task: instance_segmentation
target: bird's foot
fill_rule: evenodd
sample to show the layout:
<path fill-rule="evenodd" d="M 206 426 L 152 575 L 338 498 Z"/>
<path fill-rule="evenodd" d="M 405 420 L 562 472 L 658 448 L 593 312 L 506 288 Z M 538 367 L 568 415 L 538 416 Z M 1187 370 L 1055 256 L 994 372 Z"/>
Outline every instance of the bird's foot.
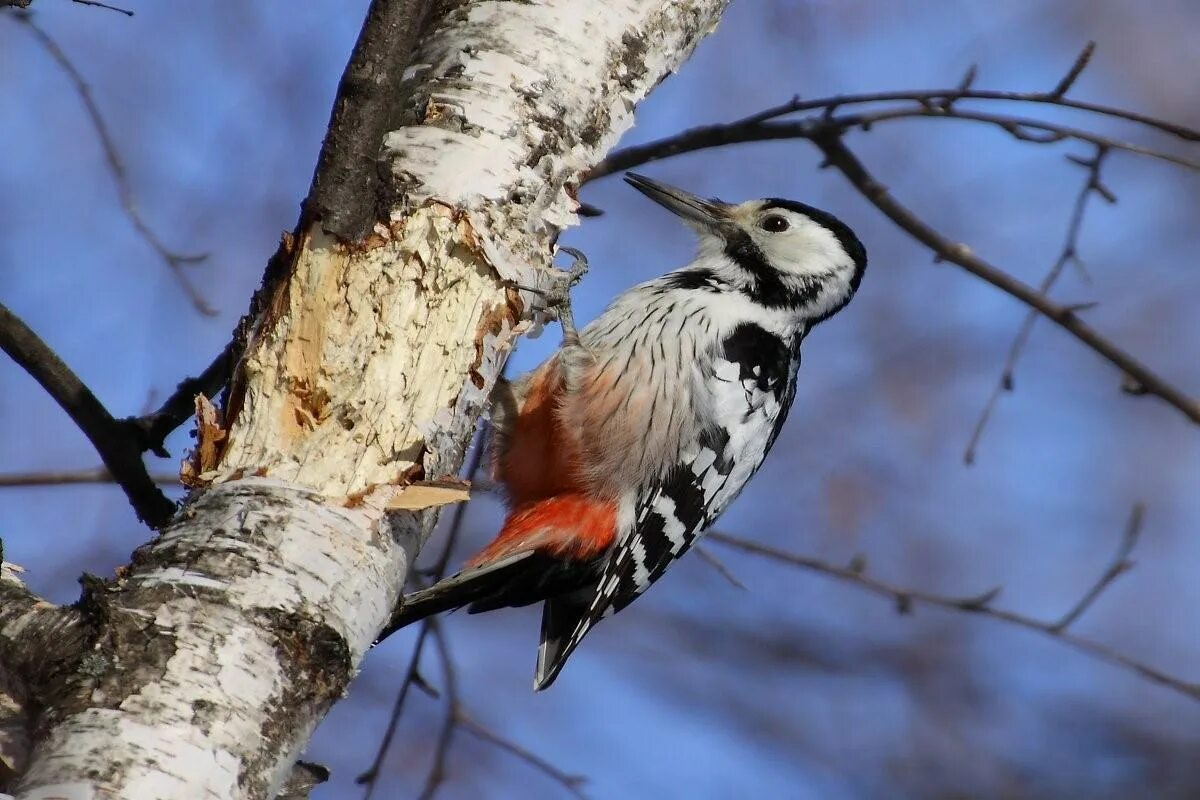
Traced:
<path fill-rule="evenodd" d="M 548 288 L 518 287 L 539 295 L 543 298 L 547 310 L 552 309 L 562 328 L 564 347 L 579 345 L 579 335 L 574 323 L 570 292 L 588 271 L 589 265 L 586 256 L 577 248 L 562 246 L 557 249 L 573 258 L 571 266 L 566 271 L 555 271 L 553 286 Z"/>

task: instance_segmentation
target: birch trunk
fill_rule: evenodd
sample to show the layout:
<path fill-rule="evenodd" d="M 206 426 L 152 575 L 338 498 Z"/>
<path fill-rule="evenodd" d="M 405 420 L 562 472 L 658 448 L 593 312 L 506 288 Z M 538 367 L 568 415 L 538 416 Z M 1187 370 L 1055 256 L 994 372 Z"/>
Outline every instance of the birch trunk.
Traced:
<path fill-rule="evenodd" d="M 388 202 L 367 238 L 349 244 L 316 222 L 300 228 L 283 254 L 284 269 L 263 291 L 223 418 L 201 403 L 197 449 L 184 472 L 198 489 L 161 536 L 139 548 L 115 581 L 88 583 L 78 614 L 30 602 L 15 626 L 0 627 L 0 676 L 28 662 L 15 656 L 37 639 L 34 607 L 84 641 L 57 654 L 53 680 L 25 671 L 28 686 L 4 689 L 8 698 L 37 698 L 37 721 L 26 728 L 28 743 L 8 732 L 9 757 L 0 768 L 18 776 L 8 789 L 20 798 L 270 798 L 278 796 L 314 727 L 345 690 L 397 598 L 437 511 L 388 511 L 411 482 L 455 475 L 478 416 L 515 338 L 530 320 L 534 297 L 512 287 L 544 284 L 558 231 L 575 221 L 573 191 L 582 172 L 601 158 L 632 121 L 632 109 L 715 25 L 728 0 L 542 0 L 536 3 L 435 1 L 404 79 L 404 106 L 382 144 Z M 7 715 L 8 728 L 28 716 L 29 705 Z"/>

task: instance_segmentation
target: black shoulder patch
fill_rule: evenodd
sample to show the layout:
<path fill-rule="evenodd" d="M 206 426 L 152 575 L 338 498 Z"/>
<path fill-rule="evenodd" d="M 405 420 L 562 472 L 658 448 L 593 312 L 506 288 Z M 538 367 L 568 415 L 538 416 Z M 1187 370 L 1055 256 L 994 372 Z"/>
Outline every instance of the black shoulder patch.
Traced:
<path fill-rule="evenodd" d="M 743 322 L 736 327 L 722 343 L 724 359 L 739 365 L 739 379 L 743 382 L 751 381 L 761 391 L 771 391 L 777 398 L 781 397 L 788 382 L 793 350 L 777 335 L 766 330 L 755 323 Z"/>
<path fill-rule="evenodd" d="M 778 272 L 768 264 L 763 254 L 746 233 L 740 233 L 726 242 L 725 254 L 752 278 L 752 285 L 745 291 L 756 303 L 771 308 L 798 308 L 813 300 L 819 287 L 812 287 L 811 296 L 806 298 L 802 292 L 798 292 L 786 284 Z"/>

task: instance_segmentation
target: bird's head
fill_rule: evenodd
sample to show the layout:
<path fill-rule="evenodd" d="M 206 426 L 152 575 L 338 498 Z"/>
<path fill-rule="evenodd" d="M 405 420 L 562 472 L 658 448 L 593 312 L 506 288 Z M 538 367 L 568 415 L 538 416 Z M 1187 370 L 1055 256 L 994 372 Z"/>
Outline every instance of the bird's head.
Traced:
<path fill-rule="evenodd" d="M 731 204 L 715 199 L 703 199 L 684 191 L 633 173 L 626 173 L 626 182 L 678 216 L 699 233 L 702 256 L 725 258 L 757 289 L 756 299 L 767 305 L 793 307 L 814 323 L 827 318 L 845 305 L 857 290 L 866 266 L 866 250 L 850 228 L 831 214 L 796 201 L 770 198 Z"/>

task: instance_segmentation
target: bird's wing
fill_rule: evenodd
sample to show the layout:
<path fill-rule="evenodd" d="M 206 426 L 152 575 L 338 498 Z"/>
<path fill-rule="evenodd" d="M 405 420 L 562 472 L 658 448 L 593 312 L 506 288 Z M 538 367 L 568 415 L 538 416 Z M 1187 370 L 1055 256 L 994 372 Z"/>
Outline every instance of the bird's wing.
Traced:
<path fill-rule="evenodd" d="M 794 395 L 798 348 L 793 346 L 778 369 L 764 369 L 762 365 L 723 358 L 716 361 L 711 381 L 716 423 L 707 428 L 666 477 L 644 490 L 636 504 L 632 523 L 620 532 L 589 604 L 577 597 L 546 603 L 535 688 L 544 689 L 555 679 L 569 655 L 598 621 L 626 607 L 664 574 L 668 566 L 683 554 L 733 500 L 757 470 L 779 433 Z"/>

